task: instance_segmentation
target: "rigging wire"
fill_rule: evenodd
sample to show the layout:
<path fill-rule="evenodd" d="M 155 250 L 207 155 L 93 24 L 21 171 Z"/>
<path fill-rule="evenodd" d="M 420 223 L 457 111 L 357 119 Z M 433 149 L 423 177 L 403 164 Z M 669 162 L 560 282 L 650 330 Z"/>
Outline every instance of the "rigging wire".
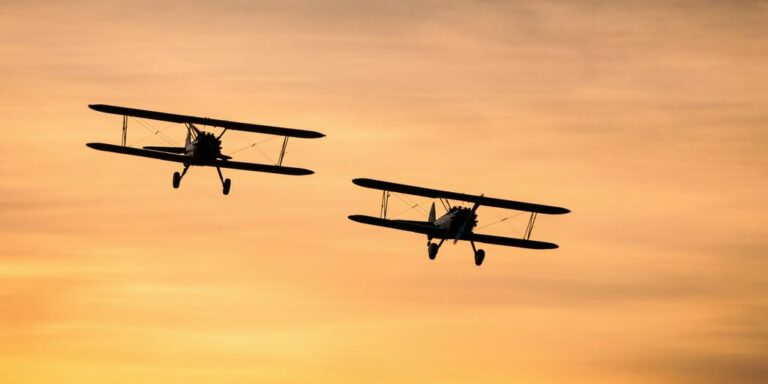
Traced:
<path fill-rule="evenodd" d="M 427 214 L 421 208 L 419 203 L 415 203 L 417 202 L 411 200 L 410 202 L 405 200 L 403 197 L 401 197 L 399 193 L 392 193 L 392 194 L 404 203 L 410 207 L 407 209 L 414 209 L 418 210 L 421 214 Z M 400 212 L 393 216 L 392 217 L 396 216 L 408 210 L 403 210 L 405 211 Z"/>
<path fill-rule="evenodd" d="M 158 129 L 143 120 L 130 116 L 131 120 L 138 122 L 138 124 L 151 133 L 139 139 L 130 144 L 130 146 L 135 146 L 148 139 L 153 136 L 159 137 L 171 145 L 179 145 L 171 138 L 162 132 L 169 127 Z M 277 137 L 275 136 L 254 142 L 244 147 L 242 147 L 229 153 L 232 154 L 245 150 L 252 147 L 268 160 L 273 163 L 276 162 L 260 148 L 257 146 L 263 144 L 275 139 Z M 239 131 L 234 131 L 239 138 L 245 142 L 249 142 Z M 202 128 L 208 127 L 207 125 L 203 125 Z"/>
<path fill-rule="evenodd" d="M 518 213 L 508 216 L 504 217 L 500 217 L 498 214 L 494 213 L 495 216 L 497 216 L 498 220 L 488 224 L 482 226 L 477 228 L 478 229 L 482 229 L 499 223 L 507 221 L 507 220 L 521 215 L 527 212 L 518 212 Z"/>
<path fill-rule="evenodd" d="M 167 127 L 163 129 L 157 129 L 144 121 L 133 117 L 131 117 L 131 120 L 138 122 L 141 126 L 148 130 L 151 134 L 144 137 L 132 143 L 130 146 L 134 146 L 140 143 L 153 136 L 157 136 L 161 138 L 168 143 L 172 145 L 178 145 L 175 141 L 163 133 L 162 134 L 162 130 L 167 129 Z"/>
<path fill-rule="evenodd" d="M 242 147 L 230 152 L 230 154 L 234 154 L 242 151 L 265 143 L 275 139 L 275 137 L 271 137 L 258 141 L 254 142 L 246 146 Z"/>
<path fill-rule="evenodd" d="M 171 138 L 162 132 L 162 131 L 171 127 L 167 127 L 162 129 L 156 130 L 156 134 L 170 144 L 177 145 L 177 143 Z M 138 119 L 133 118 L 149 130 L 154 130 L 155 128 L 148 122 Z"/>
<path fill-rule="evenodd" d="M 259 153 L 272 163 L 278 164 L 260 148 L 257 146 L 265 143 L 277 138 L 277 136 L 271 136 L 271 137 L 254 142 L 244 147 L 238 149 L 228 153 L 233 154 L 240 152 L 249 148 L 252 148 L 259 152 Z M 234 131 L 241 140 L 245 142 L 250 142 L 238 131 Z"/>
<path fill-rule="evenodd" d="M 402 197 L 411 203 L 415 205 L 413 206 L 422 206 L 420 205 L 422 204 L 417 202 L 408 195 L 403 195 Z"/>

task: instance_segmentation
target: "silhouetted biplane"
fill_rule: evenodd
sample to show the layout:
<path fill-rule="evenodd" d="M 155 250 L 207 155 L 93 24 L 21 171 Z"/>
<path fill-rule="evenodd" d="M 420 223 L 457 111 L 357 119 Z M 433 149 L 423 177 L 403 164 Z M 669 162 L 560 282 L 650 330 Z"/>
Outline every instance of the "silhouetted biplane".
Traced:
<path fill-rule="evenodd" d="M 428 243 L 428 257 L 434 261 L 441 245 L 448 239 L 469 241 L 474 251 L 475 265 L 480 266 L 483 262 L 486 252 L 475 247 L 475 242 L 533 249 L 551 249 L 559 247 L 553 243 L 530 240 L 537 214 L 556 215 L 570 213 L 568 209 L 559 207 L 507 200 L 445 191 L 363 178 L 353 179 L 355 184 L 363 187 L 382 190 L 382 197 L 380 217 L 361 215 L 352 215 L 348 218 L 357 222 L 427 235 Z M 477 223 L 476 211 L 481 205 L 523 211 L 531 213 L 523 239 L 474 233 L 473 230 Z M 399 220 L 386 219 L 389 193 L 394 192 L 427 197 L 440 200 L 447 212 L 439 218 L 436 218 L 435 203 L 432 204 L 427 221 Z M 451 205 L 449 199 L 475 203 L 472 208 L 455 206 Z M 433 243 L 431 239 L 440 239 L 439 243 Z"/>
<path fill-rule="evenodd" d="M 307 169 L 282 166 L 289 137 L 304 138 L 322 138 L 324 134 L 313 131 L 237 122 L 129 108 L 109 105 L 94 104 L 88 106 L 93 110 L 123 116 L 123 128 L 122 145 L 99 143 L 87 143 L 88 147 L 99 150 L 181 163 L 184 167 L 181 173 L 177 172 L 173 173 L 173 187 L 177 188 L 190 166 L 209 166 L 216 167 L 225 195 L 230 192 L 231 180 L 222 176 L 221 168 L 225 168 L 290 175 L 308 175 L 315 172 Z M 273 165 L 267 164 L 231 161 L 231 156 L 222 154 L 221 139 L 226 130 L 232 130 L 283 136 L 284 140 L 277 164 Z M 127 126 L 128 116 L 183 124 L 188 129 L 184 147 L 147 146 L 140 148 L 126 146 Z M 218 136 L 199 129 L 196 125 L 225 128 Z"/>

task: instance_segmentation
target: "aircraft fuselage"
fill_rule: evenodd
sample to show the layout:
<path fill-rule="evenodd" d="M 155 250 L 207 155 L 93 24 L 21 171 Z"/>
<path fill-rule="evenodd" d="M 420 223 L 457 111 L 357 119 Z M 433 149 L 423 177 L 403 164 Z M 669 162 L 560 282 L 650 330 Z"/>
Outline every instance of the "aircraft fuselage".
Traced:
<path fill-rule="evenodd" d="M 196 162 L 205 163 L 212 162 L 221 157 L 221 140 L 215 137 L 213 133 L 201 131 L 200 130 L 197 136 L 194 140 L 189 140 L 185 146 L 186 154 L 192 158 Z"/>
<path fill-rule="evenodd" d="M 477 223 L 477 216 L 470 208 L 462 207 L 452 207 L 446 214 L 435 220 L 434 224 L 439 228 L 445 230 L 446 238 L 456 238 L 464 226 L 464 232 L 470 233 Z M 468 225 L 464 225 L 465 221 Z"/>

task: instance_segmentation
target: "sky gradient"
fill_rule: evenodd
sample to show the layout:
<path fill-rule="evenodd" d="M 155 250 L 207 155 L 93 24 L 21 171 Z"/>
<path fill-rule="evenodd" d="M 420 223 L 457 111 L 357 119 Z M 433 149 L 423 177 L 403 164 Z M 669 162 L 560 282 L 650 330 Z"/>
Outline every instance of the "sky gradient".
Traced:
<path fill-rule="evenodd" d="M 768 95 L 768 5 L 764 2 L 518 2 L 189 1 L 183 2 L 2 2 L 0 17 L 0 114 L 5 125 L 0 151 L 0 383 L 361 383 L 510 383 L 756 383 L 768 376 Z M 224 198 L 214 169 L 192 168 L 177 191 L 170 186 L 176 164 L 93 151 L 85 142 L 119 143 L 121 118 L 88 110 L 92 102 L 315 130 L 328 134 L 321 140 L 291 140 L 284 164 L 315 169 L 315 176 L 291 177 L 229 170 L 233 192 Z M 562 248 L 543 252 L 487 245 L 484 266 L 474 267 L 469 243 L 443 247 L 436 261 L 429 261 L 422 236 L 351 223 L 348 214 L 378 214 L 379 193 L 352 185 L 358 176 L 567 207 L 571 215 L 539 218 L 532 239 L 557 242 Z M 275 161 L 280 139 L 249 146 L 270 137 L 230 132 L 224 138 L 224 151 L 243 161 Z M 128 144 L 167 145 L 150 131 L 159 129 L 174 143 L 183 143 L 183 128 L 153 122 L 147 127 L 132 119 Z M 399 218 L 424 219 L 430 201 L 415 197 L 421 212 L 393 197 L 389 211 Z M 528 219 L 523 214 L 478 231 L 520 237 Z M 515 212 L 479 208 L 480 228 Z"/>

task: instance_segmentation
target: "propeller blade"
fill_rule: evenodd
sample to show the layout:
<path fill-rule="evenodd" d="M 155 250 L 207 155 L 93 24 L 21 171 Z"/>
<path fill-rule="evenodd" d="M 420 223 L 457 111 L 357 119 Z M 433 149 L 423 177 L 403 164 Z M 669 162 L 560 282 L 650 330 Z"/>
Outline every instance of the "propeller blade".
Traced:
<path fill-rule="evenodd" d="M 474 214 L 479 207 L 480 206 L 480 202 L 479 201 L 474 204 L 474 205 L 471 212 Z M 481 194 L 480 197 L 483 197 L 484 195 L 485 194 Z"/>
<path fill-rule="evenodd" d="M 454 239 L 453 243 L 456 244 L 459 239 L 464 236 L 465 233 L 467 229 L 467 227 L 470 221 L 474 220 L 476 210 L 480 207 L 480 202 L 476 202 L 473 207 L 470 214 L 469 214 L 463 222 L 461 227 L 456 236 Z M 481 197 L 485 195 L 481 194 Z"/>

